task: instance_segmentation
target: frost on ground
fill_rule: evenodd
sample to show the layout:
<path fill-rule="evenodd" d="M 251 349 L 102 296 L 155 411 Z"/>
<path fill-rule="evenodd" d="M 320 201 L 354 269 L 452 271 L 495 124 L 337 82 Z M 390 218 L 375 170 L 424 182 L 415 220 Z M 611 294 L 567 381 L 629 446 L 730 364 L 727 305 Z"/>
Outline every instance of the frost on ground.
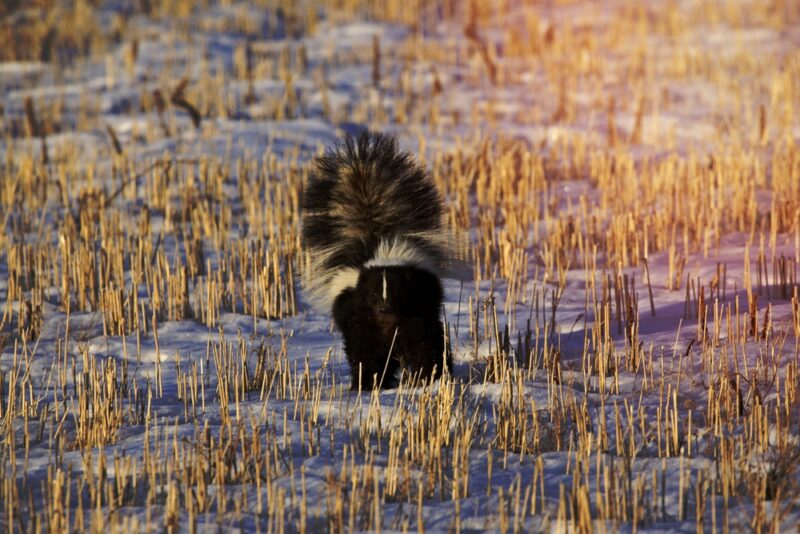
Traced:
<path fill-rule="evenodd" d="M 800 7 L 791 2 L 712 0 L 669 2 L 292 2 L 83 1 L 2 7 L 0 231 L 0 470 L 3 478 L 0 524 L 9 531 L 115 530 L 406 531 L 781 530 L 800 522 L 799 370 L 800 136 Z M 381 392 L 351 392 L 341 341 L 327 312 L 309 307 L 295 280 L 307 259 L 299 245 L 299 203 L 311 158 L 342 135 L 367 127 L 393 133 L 424 161 L 447 200 L 448 222 L 459 237 L 459 251 L 474 271 L 464 280 L 447 280 L 444 315 L 456 361 L 450 377 L 434 384 L 411 384 Z"/>

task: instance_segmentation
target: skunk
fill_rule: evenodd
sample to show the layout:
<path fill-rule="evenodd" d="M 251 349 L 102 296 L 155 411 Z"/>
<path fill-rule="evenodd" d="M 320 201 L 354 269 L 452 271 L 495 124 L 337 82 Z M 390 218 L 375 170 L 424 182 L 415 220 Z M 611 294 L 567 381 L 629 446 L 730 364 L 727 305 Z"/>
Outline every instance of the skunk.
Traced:
<path fill-rule="evenodd" d="M 443 203 L 433 182 L 409 153 L 400 149 L 395 138 L 379 133 L 364 132 L 355 137 L 348 135 L 334 147 L 317 158 L 303 195 L 301 238 L 308 257 L 302 276 L 302 286 L 309 301 L 331 310 L 336 324 L 343 334 L 345 351 L 351 371 L 351 388 L 396 387 L 401 368 L 423 379 L 439 377 L 444 368 L 451 369 L 452 363 L 440 317 L 443 295 L 439 274 L 444 270 L 449 257 L 449 240 L 443 226 Z"/>

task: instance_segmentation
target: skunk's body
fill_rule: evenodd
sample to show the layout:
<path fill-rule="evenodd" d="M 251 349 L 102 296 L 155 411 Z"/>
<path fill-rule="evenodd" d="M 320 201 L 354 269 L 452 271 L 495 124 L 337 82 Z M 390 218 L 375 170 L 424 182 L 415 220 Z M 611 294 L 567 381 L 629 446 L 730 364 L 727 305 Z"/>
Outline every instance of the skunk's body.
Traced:
<path fill-rule="evenodd" d="M 342 291 L 333 303 L 333 317 L 343 333 L 345 349 L 351 369 L 351 388 L 358 389 L 360 373 L 361 388 L 370 389 L 375 385 L 374 378 L 383 387 L 396 387 L 397 373 L 401 366 L 411 373 L 425 378 L 439 376 L 445 363 L 445 351 L 444 334 L 439 315 L 442 298 L 442 290 L 438 278 L 429 271 L 408 266 L 372 267 L 361 270 L 356 286 Z"/>
<path fill-rule="evenodd" d="M 364 133 L 355 138 L 347 136 L 343 142 L 319 158 L 304 194 L 302 238 L 310 259 L 303 275 L 303 286 L 310 300 L 332 309 L 335 322 L 343 333 L 345 350 L 351 370 L 351 387 L 369 389 L 375 384 L 385 387 L 395 386 L 400 367 L 423 378 L 438 377 L 451 363 L 440 318 L 442 289 L 438 274 L 448 257 L 448 248 L 442 224 L 443 206 L 435 186 L 409 154 L 400 150 L 395 139 L 381 134 Z"/>

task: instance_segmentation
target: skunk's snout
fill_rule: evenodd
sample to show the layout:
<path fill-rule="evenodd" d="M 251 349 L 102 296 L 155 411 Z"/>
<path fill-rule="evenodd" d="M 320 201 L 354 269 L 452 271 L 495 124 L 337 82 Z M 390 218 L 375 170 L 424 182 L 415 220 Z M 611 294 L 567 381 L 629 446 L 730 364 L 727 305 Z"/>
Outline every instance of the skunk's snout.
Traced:
<path fill-rule="evenodd" d="M 385 305 L 383 305 L 378 307 L 378 312 L 382 314 L 390 314 L 392 311 L 390 307 Z"/>

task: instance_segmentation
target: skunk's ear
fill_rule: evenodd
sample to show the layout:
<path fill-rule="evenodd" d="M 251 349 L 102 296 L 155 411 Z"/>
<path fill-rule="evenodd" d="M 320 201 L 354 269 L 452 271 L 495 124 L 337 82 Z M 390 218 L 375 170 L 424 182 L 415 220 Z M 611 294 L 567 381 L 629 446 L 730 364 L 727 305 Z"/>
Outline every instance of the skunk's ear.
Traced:
<path fill-rule="evenodd" d="M 431 303 L 437 308 L 437 312 L 442 299 L 442 288 L 437 276 L 430 272 L 422 269 L 416 269 L 411 276 L 410 284 L 413 292 L 415 302 L 420 306 L 424 308 L 426 303 Z"/>
<path fill-rule="evenodd" d="M 348 288 L 341 292 L 334 301 L 332 308 L 333 317 L 337 325 L 341 329 L 345 328 L 351 322 L 357 308 L 356 299 L 356 288 Z"/>
<path fill-rule="evenodd" d="M 357 281 L 355 287 L 355 292 L 361 294 L 367 291 L 367 288 L 369 284 L 370 269 L 365 268 L 362 266 L 359 270 Z"/>

